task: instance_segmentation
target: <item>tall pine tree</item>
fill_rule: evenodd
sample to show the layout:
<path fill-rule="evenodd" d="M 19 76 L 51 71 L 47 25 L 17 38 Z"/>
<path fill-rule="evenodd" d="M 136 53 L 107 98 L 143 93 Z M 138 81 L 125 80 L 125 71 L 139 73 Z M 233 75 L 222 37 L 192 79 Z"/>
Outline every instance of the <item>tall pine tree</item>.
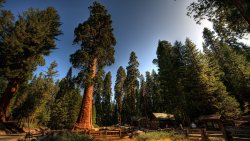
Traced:
<path fill-rule="evenodd" d="M 96 124 L 100 126 L 102 126 L 103 113 L 103 109 L 102 105 L 103 97 L 104 81 L 105 73 L 103 69 L 99 69 L 97 74 L 97 78 L 94 80 L 96 80 L 95 82 L 94 97 L 96 112 Z"/>
<path fill-rule="evenodd" d="M 118 113 L 118 122 L 121 126 L 122 121 L 121 117 L 123 116 L 121 116 L 122 112 L 122 104 L 124 93 L 124 82 L 126 78 L 126 73 L 123 67 L 121 65 L 117 71 L 115 86 L 115 97 Z"/>
<path fill-rule="evenodd" d="M 249 96 L 248 92 L 250 89 L 249 85 L 250 81 L 249 82 L 250 76 L 250 70 L 249 63 L 244 55 L 238 53 L 234 50 L 226 43 L 222 41 L 221 41 L 209 30 L 205 28 L 203 32 L 203 37 L 205 41 L 204 45 L 204 49 L 208 55 L 210 59 L 210 60 L 214 60 L 217 61 L 221 69 L 224 73 L 225 75 L 222 76 L 223 83 L 224 83 L 228 91 L 231 95 L 235 97 L 240 104 L 241 108 L 241 110 L 249 110 L 245 106 L 246 103 L 249 103 Z"/>
<path fill-rule="evenodd" d="M 103 112 L 102 114 L 103 116 L 102 122 L 104 126 L 111 125 L 112 123 L 112 107 L 111 100 L 112 94 L 112 90 L 111 85 L 112 87 L 112 81 L 111 83 L 112 79 L 111 72 L 108 72 L 105 77 L 104 81 L 103 98 L 102 102 Z"/>
<path fill-rule="evenodd" d="M 135 52 L 131 52 L 128 64 L 127 68 L 126 66 L 127 71 L 127 75 L 124 84 L 125 96 L 124 94 L 123 106 L 126 114 L 124 118 L 125 118 L 124 120 L 128 123 L 132 122 L 131 121 L 131 117 L 136 116 L 137 116 L 137 100 L 139 89 L 139 83 L 138 79 L 140 74 L 138 69 L 139 63 L 136 56 Z"/>

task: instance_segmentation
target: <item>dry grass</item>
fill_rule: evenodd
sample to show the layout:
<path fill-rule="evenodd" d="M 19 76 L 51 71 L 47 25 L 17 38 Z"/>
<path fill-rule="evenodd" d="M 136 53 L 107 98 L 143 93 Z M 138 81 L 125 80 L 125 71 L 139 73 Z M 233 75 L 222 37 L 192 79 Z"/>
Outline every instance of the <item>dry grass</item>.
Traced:
<path fill-rule="evenodd" d="M 184 141 L 188 140 L 184 137 L 185 136 L 176 132 L 150 132 L 148 133 L 144 133 L 139 135 L 136 139 L 139 141 Z"/>

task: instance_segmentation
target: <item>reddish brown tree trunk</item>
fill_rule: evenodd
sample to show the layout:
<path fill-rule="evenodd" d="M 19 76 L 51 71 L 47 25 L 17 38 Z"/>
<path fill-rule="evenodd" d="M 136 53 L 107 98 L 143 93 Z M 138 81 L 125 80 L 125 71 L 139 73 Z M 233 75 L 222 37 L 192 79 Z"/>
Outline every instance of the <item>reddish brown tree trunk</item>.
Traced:
<path fill-rule="evenodd" d="M 3 122 L 7 121 L 6 120 L 7 115 L 8 117 L 8 110 L 10 103 L 11 99 L 15 96 L 14 95 L 16 92 L 18 88 L 19 83 L 18 82 L 15 78 L 14 80 L 10 81 L 9 82 L 6 89 L 5 88 L 5 92 L 2 95 L 0 101 L 0 120 Z"/>
<path fill-rule="evenodd" d="M 91 83 L 86 86 L 85 85 L 84 95 L 83 97 L 81 109 L 76 123 L 73 129 L 74 130 L 91 129 L 92 127 L 92 109 L 93 97 L 94 87 L 94 83 Z M 97 59 L 94 59 L 92 64 L 91 69 L 93 73 L 92 76 L 92 80 L 96 75 L 96 73 Z"/>

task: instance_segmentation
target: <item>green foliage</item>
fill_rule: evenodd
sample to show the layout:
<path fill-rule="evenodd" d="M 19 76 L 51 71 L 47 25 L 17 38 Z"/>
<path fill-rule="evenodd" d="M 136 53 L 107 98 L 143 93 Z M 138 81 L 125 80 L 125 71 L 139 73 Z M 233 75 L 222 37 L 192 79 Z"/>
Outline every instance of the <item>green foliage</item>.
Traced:
<path fill-rule="evenodd" d="M 115 91 L 115 98 L 117 106 L 118 114 L 118 120 L 119 124 L 121 124 L 121 120 L 122 108 L 122 102 L 124 94 L 124 82 L 126 78 L 126 73 L 123 67 L 121 65 L 117 71 L 116 77 L 115 88 L 114 87 Z"/>
<path fill-rule="evenodd" d="M 53 96 L 54 97 L 58 91 L 58 87 L 57 83 L 54 83 L 54 79 L 53 79 L 56 74 L 56 73 L 51 74 L 50 72 L 57 72 L 55 69 L 57 65 L 56 62 L 53 62 L 48 69 L 48 72 L 44 76 L 41 72 L 39 76 L 39 77 L 34 76 L 30 83 L 21 87 L 20 90 L 17 95 L 12 109 L 13 117 L 21 122 L 23 121 L 26 122 L 25 119 L 29 118 L 32 121 L 34 121 L 34 124 L 47 125 L 50 119 L 50 112 L 52 104 L 54 100 Z"/>
<path fill-rule="evenodd" d="M 9 116 L 8 113 L 8 109 L 12 99 L 15 95 L 20 84 L 32 79 L 32 74 L 36 69 L 39 64 L 41 66 L 45 64 L 44 56 L 48 56 L 53 48 L 54 50 L 56 46 L 55 41 L 57 36 L 61 34 L 60 28 L 60 18 L 56 11 L 53 7 L 49 7 L 44 10 L 34 9 L 31 8 L 19 15 L 17 19 L 13 19 L 15 18 L 11 11 L 3 10 L 1 8 L 0 15 L 0 23 L 1 21 L 0 30 L 0 77 L 5 78 L 3 79 L 7 80 L 8 85 L 5 90 L 1 97 L 0 102 L 0 112 L 1 120 L 5 120 L 5 117 Z"/>
<path fill-rule="evenodd" d="M 141 90 L 141 95 L 142 101 L 141 99 L 142 105 L 142 109 L 145 109 L 142 111 L 142 115 L 149 116 L 153 111 L 154 113 L 153 108 L 149 108 L 154 106 L 153 105 L 153 104 L 152 100 L 153 102 L 152 95 L 155 93 L 152 91 L 152 87 L 151 87 L 153 84 L 152 78 L 150 72 L 147 71 L 146 74 L 146 78 L 145 82 L 143 82 L 143 78 L 140 79 L 142 79 L 141 82 L 141 87 L 140 92 Z"/>
<path fill-rule="evenodd" d="M 51 49 L 55 49 L 55 40 L 57 36 L 61 34 L 60 28 L 60 20 L 59 16 L 54 8 L 50 7 L 44 10 L 30 9 L 22 13 L 14 23 L 14 17 L 10 11 L 1 11 L 0 18 L 1 23 L 0 32 L 1 39 L 0 52 L 0 75 L 8 80 L 16 79 L 20 82 L 30 79 L 32 75 L 32 72 L 36 69 L 37 65 L 44 65 L 44 60 L 43 55 L 49 55 Z"/>
<path fill-rule="evenodd" d="M 80 69 L 84 75 L 85 81 L 91 82 L 92 81 L 91 74 L 95 73 L 96 72 L 92 72 L 91 67 L 93 64 L 93 60 L 97 58 L 97 62 L 98 68 L 101 68 L 107 65 L 110 65 L 114 63 L 114 50 L 113 46 L 117 43 L 116 42 L 115 38 L 112 32 L 113 30 L 112 25 L 111 16 L 107 11 L 104 6 L 97 2 L 94 2 L 92 6 L 89 7 L 90 12 L 90 16 L 89 17 L 85 22 L 81 23 L 75 28 L 74 35 L 75 35 L 74 42 L 81 45 L 81 48 L 75 52 L 75 53 L 70 56 L 70 61 L 73 65 L 73 67 Z"/>
<path fill-rule="evenodd" d="M 96 123 L 96 109 L 95 104 L 93 104 L 92 109 L 93 109 L 92 112 L 92 117 L 93 125 L 94 127 L 98 126 Z"/>
<path fill-rule="evenodd" d="M 234 97 L 235 97 L 240 104 L 242 110 L 245 110 L 244 106 L 246 102 L 249 102 L 249 96 L 248 92 L 250 89 L 249 85 L 250 71 L 250 66 L 248 61 L 247 61 L 245 56 L 236 52 L 236 51 L 232 49 L 230 45 L 225 42 L 221 41 L 216 37 L 214 36 L 213 32 L 209 31 L 208 29 L 204 29 L 203 36 L 205 41 L 204 45 L 204 49 L 209 57 L 210 60 L 214 60 L 217 61 L 220 68 L 224 73 L 224 75 L 220 77 L 226 87 L 228 92 Z"/>
<path fill-rule="evenodd" d="M 94 87 L 94 99 L 96 111 L 96 124 L 100 126 L 103 124 L 102 122 L 103 114 L 102 116 L 103 111 L 102 102 L 103 94 L 104 84 L 103 80 L 104 82 L 105 73 L 103 69 L 99 69 L 97 75 Z"/>
<path fill-rule="evenodd" d="M 217 34 L 218 37 L 221 41 L 226 43 L 238 53 L 245 55 L 247 58 L 249 62 L 250 58 L 250 53 L 249 46 L 244 43 L 239 41 L 238 39 L 247 37 L 250 31 L 250 15 L 249 17 L 250 9 L 250 2 L 245 0 L 205 0 L 199 0 L 198 2 L 194 2 L 187 8 L 188 10 L 188 14 L 189 16 L 193 15 L 194 19 L 198 22 L 206 18 L 208 18 L 208 20 L 212 21 L 214 30 Z"/>
<path fill-rule="evenodd" d="M 169 42 L 165 41 L 160 41 L 158 45 L 157 54 L 157 61 L 156 59 L 159 69 L 159 74 L 158 78 L 160 83 L 159 85 L 160 89 L 160 93 L 164 102 L 165 103 L 161 106 L 169 113 L 175 113 L 177 116 L 179 113 L 181 109 L 183 115 L 183 110 L 185 103 L 185 96 L 183 91 L 183 87 L 181 84 L 181 80 L 183 76 L 184 66 L 183 56 L 184 46 L 180 45 L 182 44 L 178 42 L 176 42 L 174 48 Z"/>
<path fill-rule="evenodd" d="M 162 96 L 160 93 L 158 76 L 156 72 L 153 69 L 151 74 L 147 70 L 146 75 L 146 80 L 144 80 L 144 78 L 141 74 L 140 81 L 140 107 L 141 115 L 144 116 L 148 117 L 154 112 L 160 112 L 164 111 L 162 100 Z"/>
<path fill-rule="evenodd" d="M 136 56 L 135 52 L 131 52 L 130 57 L 128 64 L 127 68 L 126 66 L 127 71 L 127 75 L 124 84 L 124 89 L 125 93 L 123 101 L 123 105 L 124 117 L 122 118 L 124 121 L 129 123 L 131 121 L 131 117 L 133 116 L 137 116 L 138 112 L 137 114 L 137 101 L 139 89 L 139 83 L 138 79 L 140 74 L 138 69 L 139 63 L 137 60 L 137 56 Z"/>
<path fill-rule="evenodd" d="M 174 47 L 168 42 L 164 41 L 160 41 L 157 51 L 157 59 L 156 59 L 159 69 L 160 93 L 162 97 L 164 105 L 166 112 L 175 114 L 176 118 L 181 120 L 183 123 L 187 123 L 197 118 L 201 115 L 206 115 L 211 114 L 218 113 L 226 117 L 231 118 L 237 117 L 240 113 L 238 104 L 236 100 L 228 94 L 225 86 L 222 81 L 223 73 L 219 66 L 215 60 L 209 59 L 209 55 L 207 56 L 198 52 L 194 44 L 187 38 L 184 46 L 179 42 L 175 42 Z M 209 52 L 206 47 L 205 52 Z M 149 74 L 145 76 L 147 76 L 150 81 Z M 228 102 L 228 107 L 224 104 Z M 152 83 L 148 88 L 152 87 Z"/>
<path fill-rule="evenodd" d="M 61 132 L 63 133 L 59 133 L 43 137 L 39 140 L 44 141 L 93 141 L 95 140 L 90 137 L 91 136 L 86 135 L 82 135 L 74 133 L 66 132 Z"/>
<path fill-rule="evenodd" d="M 148 109 L 148 101 L 152 100 L 150 99 L 148 99 L 146 89 L 146 84 L 145 79 L 143 75 L 141 75 L 140 78 L 140 87 L 139 96 L 139 100 L 138 105 L 137 105 L 139 110 L 139 114 L 142 116 L 147 117 L 148 113 L 148 111 L 149 109 L 153 109 L 151 108 L 150 108 Z"/>
<path fill-rule="evenodd" d="M 250 9 L 250 2 L 246 0 L 199 0 L 196 2 L 191 3 L 188 7 L 187 6 L 188 11 L 187 15 L 192 16 L 198 22 L 196 23 L 200 23 L 201 20 L 206 19 L 210 20 L 211 21 L 216 24 L 217 21 L 221 22 L 223 27 L 227 30 L 229 34 L 232 34 L 229 36 L 235 36 L 242 37 L 245 33 L 249 33 L 250 29 L 250 19 L 249 15 Z"/>
<path fill-rule="evenodd" d="M 152 103 L 152 110 L 155 112 L 165 111 L 164 110 L 162 106 L 162 95 L 160 95 L 160 91 L 159 86 L 160 86 L 159 79 L 159 75 L 155 72 L 154 68 L 151 73 L 151 79 L 152 85 L 147 85 L 150 86 L 152 91 L 151 90 L 151 94 L 149 94 L 152 100 L 151 99 Z M 149 86 L 148 88 L 150 89 Z"/>
<path fill-rule="evenodd" d="M 111 103 L 112 91 L 111 87 L 112 85 L 111 78 L 112 80 L 111 72 L 108 72 L 105 77 L 104 81 L 104 85 L 102 102 L 103 111 L 102 116 L 102 123 L 104 126 L 111 125 L 112 125 L 112 124 L 114 120 L 112 118 L 112 107 Z"/>
<path fill-rule="evenodd" d="M 59 99 L 55 101 L 52 107 L 51 112 L 51 120 L 49 126 L 53 129 L 64 129 L 67 123 L 67 106 L 68 106 L 66 102 L 64 102 L 66 99 L 66 97 L 62 97 L 59 101 Z"/>
<path fill-rule="evenodd" d="M 50 121 L 49 126 L 54 129 L 72 129 L 73 126 L 77 119 L 78 114 L 80 109 L 81 104 L 81 100 L 82 98 L 80 94 L 80 90 L 79 87 L 74 84 L 74 79 L 72 76 L 72 68 L 70 68 L 65 78 L 62 79 L 59 85 L 59 92 L 56 94 L 55 99 L 51 107 L 51 117 Z"/>
<path fill-rule="evenodd" d="M 0 77 L 0 98 L 1 96 L 1 95 L 5 90 L 7 86 L 7 81 L 4 77 Z"/>
<path fill-rule="evenodd" d="M 148 141 L 151 140 L 149 141 L 153 140 L 151 141 L 156 140 L 166 139 L 179 140 L 184 140 L 185 138 L 185 136 L 176 132 L 150 132 L 148 133 L 144 133 L 139 135 L 137 138 L 138 141 Z"/>

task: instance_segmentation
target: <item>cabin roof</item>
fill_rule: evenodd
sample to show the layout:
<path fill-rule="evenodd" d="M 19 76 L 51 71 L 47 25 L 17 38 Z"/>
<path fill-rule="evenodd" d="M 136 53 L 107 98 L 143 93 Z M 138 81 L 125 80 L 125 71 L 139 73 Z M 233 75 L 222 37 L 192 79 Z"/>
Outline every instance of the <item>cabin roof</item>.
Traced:
<path fill-rule="evenodd" d="M 153 113 L 153 116 L 158 119 L 174 119 L 174 115 L 165 113 Z"/>
<path fill-rule="evenodd" d="M 148 119 L 145 117 L 133 116 L 131 118 L 132 121 L 139 121 L 143 119 Z"/>
<path fill-rule="evenodd" d="M 220 120 L 221 119 L 221 115 L 215 114 L 211 115 L 201 115 L 199 118 L 199 120 Z"/>

